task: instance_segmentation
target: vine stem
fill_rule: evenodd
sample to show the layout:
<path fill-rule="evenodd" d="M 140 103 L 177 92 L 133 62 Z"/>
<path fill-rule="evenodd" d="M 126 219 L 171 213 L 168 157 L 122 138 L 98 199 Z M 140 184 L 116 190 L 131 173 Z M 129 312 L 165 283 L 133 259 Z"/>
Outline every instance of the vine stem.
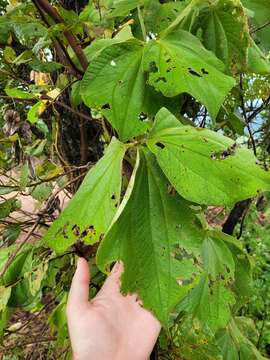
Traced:
<path fill-rule="evenodd" d="M 143 37 L 143 40 L 146 41 L 146 30 L 144 21 L 141 11 L 140 6 L 137 6 L 138 16 L 140 24 Z"/>

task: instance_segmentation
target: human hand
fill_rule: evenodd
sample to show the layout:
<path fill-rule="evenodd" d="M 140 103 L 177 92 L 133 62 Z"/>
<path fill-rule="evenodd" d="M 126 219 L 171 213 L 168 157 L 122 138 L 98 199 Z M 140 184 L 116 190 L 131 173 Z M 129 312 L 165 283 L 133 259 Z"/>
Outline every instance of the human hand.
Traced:
<path fill-rule="evenodd" d="M 159 334 L 161 327 L 159 321 L 148 311 L 143 308 L 140 301 L 136 295 L 131 295 L 123 296 L 120 291 L 120 279 L 123 268 L 122 264 L 117 263 L 106 280 L 102 288 L 93 300 L 89 300 L 89 287 L 90 277 L 88 264 L 85 259 L 79 257 L 76 271 L 73 278 L 68 300 L 67 309 L 68 326 L 73 352 L 74 360 L 146 360 L 150 355 Z"/>

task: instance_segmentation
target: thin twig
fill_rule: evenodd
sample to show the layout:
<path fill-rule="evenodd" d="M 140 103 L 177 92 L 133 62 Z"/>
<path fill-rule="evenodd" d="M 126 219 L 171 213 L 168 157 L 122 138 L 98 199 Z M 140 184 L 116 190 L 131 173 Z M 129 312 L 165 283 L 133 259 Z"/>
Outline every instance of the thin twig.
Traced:
<path fill-rule="evenodd" d="M 261 30 L 270 25 L 270 21 L 265 22 L 263 25 L 262 25 L 255 29 L 251 31 L 251 34 Z"/>

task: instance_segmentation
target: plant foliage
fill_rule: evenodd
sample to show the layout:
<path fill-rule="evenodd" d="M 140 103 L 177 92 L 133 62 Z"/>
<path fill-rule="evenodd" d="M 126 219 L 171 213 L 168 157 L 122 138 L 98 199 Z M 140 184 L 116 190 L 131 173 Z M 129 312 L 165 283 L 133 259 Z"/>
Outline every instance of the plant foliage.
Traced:
<path fill-rule="evenodd" d="M 1 185 L 0 219 L 3 231 L 0 253 L 0 338 L 4 341 L 12 331 L 8 328 L 11 316 L 20 308 L 35 313 L 44 311 L 44 299 L 51 298 L 53 303 L 48 322 L 52 333 L 56 334 L 55 348 L 59 357 L 70 354 L 65 315 L 65 304 L 75 263 L 75 254 L 91 259 L 93 276 L 91 291 L 94 295 L 114 261 L 123 261 L 122 293 L 138 293 L 146 308 L 153 312 L 163 326 L 157 350 L 162 359 L 262 359 L 266 352 L 265 337 L 258 341 L 246 332 L 253 327 L 252 320 L 242 312 L 252 295 L 252 255 L 244 242 L 233 236 L 233 231 L 226 231 L 208 219 L 209 208 L 221 207 L 231 220 L 235 206 L 257 199 L 270 189 L 270 174 L 268 170 L 269 136 L 269 40 L 270 3 L 266 0 L 187 0 L 179 1 L 135 0 L 77 2 L 40 0 L 19 2 L 15 1 L 0 1 L 0 101 L 2 129 L 0 143 Z M 24 210 L 23 196 L 27 196 L 37 203 L 33 216 Z M 59 194 L 65 194 L 71 199 L 63 207 Z M 242 212 L 235 223 L 245 220 Z M 23 219 L 15 220 L 23 212 Z"/>

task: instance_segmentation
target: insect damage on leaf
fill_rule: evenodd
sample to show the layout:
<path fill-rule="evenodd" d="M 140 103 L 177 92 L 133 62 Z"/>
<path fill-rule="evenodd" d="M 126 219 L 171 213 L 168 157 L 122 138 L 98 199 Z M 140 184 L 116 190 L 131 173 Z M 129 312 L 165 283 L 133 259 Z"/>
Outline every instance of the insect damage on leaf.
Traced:
<path fill-rule="evenodd" d="M 216 160 L 224 160 L 229 156 L 231 156 L 235 154 L 235 152 L 237 145 L 235 142 L 234 144 L 226 149 L 226 150 L 218 152 L 215 152 L 210 155 L 211 159 Z"/>
<path fill-rule="evenodd" d="M 149 64 L 149 72 L 155 73 L 158 72 L 158 68 L 155 61 L 151 61 Z"/>
<path fill-rule="evenodd" d="M 101 105 L 101 109 L 111 109 L 111 107 L 109 103 L 104 104 L 102 107 Z"/>
<path fill-rule="evenodd" d="M 188 70 L 190 74 L 201 78 L 203 76 L 201 75 L 195 71 L 191 68 L 189 66 Z"/>
<path fill-rule="evenodd" d="M 140 121 L 144 121 L 148 119 L 148 115 L 146 113 L 142 112 L 139 114 L 139 119 Z"/>
<path fill-rule="evenodd" d="M 159 77 L 154 81 L 157 82 L 161 81 L 165 83 L 167 82 L 167 81 L 165 77 Z"/>
<path fill-rule="evenodd" d="M 160 148 L 163 149 L 165 148 L 165 145 L 159 142 L 158 141 L 155 145 Z"/>
<path fill-rule="evenodd" d="M 78 241 L 79 240 L 85 238 L 87 235 L 88 237 L 95 236 L 96 234 L 96 230 L 94 226 L 92 225 L 87 226 L 83 229 L 81 229 L 79 225 L 75 224 L 74 224 L 71 229 L 72 232 L 74 236 L 76 236 Z M 66 236 L 68 224 L 67 224 L 63 227 L 62 232 L 62 233 L 66 235 L 63 236 Z"/>

